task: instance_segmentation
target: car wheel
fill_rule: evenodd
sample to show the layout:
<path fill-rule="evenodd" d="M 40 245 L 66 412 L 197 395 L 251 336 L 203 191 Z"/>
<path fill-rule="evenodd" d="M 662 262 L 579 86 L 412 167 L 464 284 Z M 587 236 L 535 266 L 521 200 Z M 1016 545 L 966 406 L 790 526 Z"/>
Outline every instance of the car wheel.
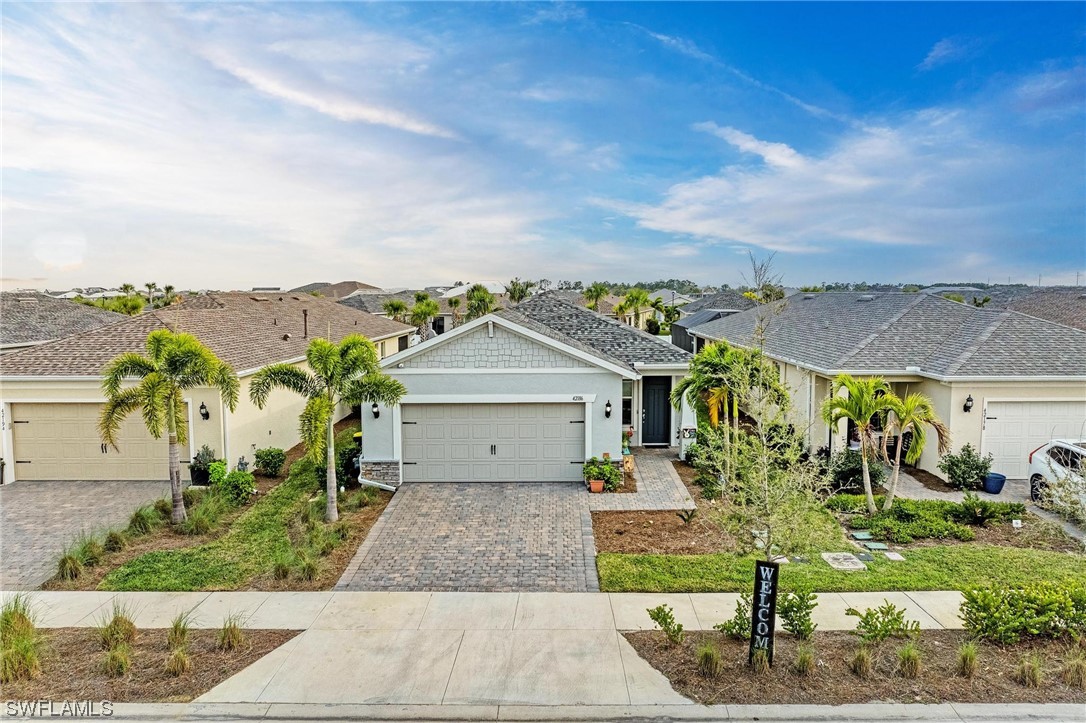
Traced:
<path fill-rule="evenodd" d="M 1033 475 L 1030 480 L 1030 494 L 1032 502 L 1037 502 L 1041 499 L 1044 480 L 1041 475 Z"/>

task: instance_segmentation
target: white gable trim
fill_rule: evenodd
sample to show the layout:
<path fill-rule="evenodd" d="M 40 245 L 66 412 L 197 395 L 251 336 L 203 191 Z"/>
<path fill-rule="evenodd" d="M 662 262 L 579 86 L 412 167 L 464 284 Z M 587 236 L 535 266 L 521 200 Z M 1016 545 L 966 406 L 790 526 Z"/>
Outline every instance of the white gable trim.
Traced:
<path fill-rule="evenodd" d="M 494 324 L 550 348 L 594 366 L 617 374 L 627 379 L 635 380 L 640 378 L 640 374 L 630 369 L 608 361 L 556 340 L 496 315 L 490 314 L 471 321 L 455 329 L 385 358 L 380 365 L 394 374 L 406 372 L 409 370 L 398 368 L 399 364 L 418 355 L 425 353 L 488 324 Z M 552 372 L 554 369 L 541 369 L 530 368 L 515 370 L 522 373 L 543 372 Z M 486 369 L 471 369 L 476 373 L 487 373 L 494 370 Z"/>

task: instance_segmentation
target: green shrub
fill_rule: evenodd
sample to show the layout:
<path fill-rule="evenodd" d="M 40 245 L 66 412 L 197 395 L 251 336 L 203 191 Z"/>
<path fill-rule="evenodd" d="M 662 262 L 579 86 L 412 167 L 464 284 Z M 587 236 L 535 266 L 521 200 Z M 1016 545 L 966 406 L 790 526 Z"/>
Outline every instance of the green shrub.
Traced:
<path fill-rule="evenodd" d="M 85 567 L 93 567 L 100 563 L 105 554 L 105 550 L 103 544 L 95 537 L 82 532 L 77 541 L 74 549 L 74 553 Z"/>
<path fill-rule="evenodd" d="M 1025 506 L 1020 503 L 1012 503 L 984 500 L 971 491 L 965 493 L 963 500 L 958 506 L 956 513 L 957 518 L 963 523 L 969 525 L 986 525 L 997 522 L 1003 522 L 1014 519 L 1021 519 L 1025 513 Z"/>
<path fill-rule="evenodd" d="M 876 608 L 869 608 L 862 612 L 850 607 L 846 611 L 846 615 L 859 617 L 855 632 L 859 636 L 865 645 L 877 645 L 892 637 L 909 637 L 919 634 L 919 623 L 915 621 L 906 621 L 904 610 L 884 600 L 884 604 Z"/>
<path fill-rule="evenodd" d="M 158 527 L 164 520 L 152 506 L 144 506 L 134 511 L 129 521 L 128 529 L 130 536 L 141 536 L 149 533 Z"/>
<path fill-rule="evenodd" d="M 908 641 L 898 651 L 898 671 L 905 679 L 916 679 L 919 675 L 922 667 L 920 650 L 917 644 L 913 641 Z"/>
<path fill-rule="evenodd" d="M 217 460 L 208 465 L 209 477 L 209 486 L 213 487 L 218 484 L 224 481 L 227 475 L 227 465 L 225 461 L 221 460 Z"/>
<path fill-rule="evenodd" d="M 778 603 L 778 614 L 781 619 L 784 629 L 791 633 L 801 640 L 808 640 L 818 626 L 812 622 L 812 614 L 817 604 L 815 595 L 808 591 L 789 591 L 782 596 Z"/>
<path fill-rule="evenodd" d="M 57 577 L 62 580 L 74 580 L 79 578 L 83 574 L 84 567 L 80 559 L 73 548 L 69 548 L 59 558 L 57 564 Z"/>
<path fill-rule="evenodd" d="M 666 605 L 661 605 L 655 608 L 647 609 L 650 618 L 665 634 L 670 643 L 674 644 L 680 644 L 685 637 L 683 625 L 675 620 L 672 608 Z"/>
<path fill-rule="evenodd" d="M 707 642 L 698 647 L 696 658 L 699 674 L 710 679 L 716 679 L 722 674 L 724 667 L 723 661 L 719 652 L 715 645 L 710 642 Z"/>
<path fill-rule="evenodd" d="M 731 620 L 715 625 L 714 629 L 736 640 L 750 640 L 752 632 L 752 601 L 745 596 L 738 599 L 736 609 Z"/>
<path fill-rule="evenodd" d="M 960 523 L 961 506 L 953 502 L 941 500 L 915 500 L 898 498 L 889 512 L 880 511 L 873 515 L 866 515 L 866 503 L 863 495 L 835 495 L 826 501 L 827 508 L 834 511 L 854 514 L 849 520 L 851 528 L 868 530 L 874 538 L 904 544 L 920 539 L 955 539 L 966 542 L 975 539 L 975 532 L 968 526 Z M 1003 506 L 998 508 L 1001 514 L 1009 514 L 1013 505 L 1006 503 L 988 503 Z M 882 497 L 877 495 L 876 502 L 881 507 Z"/>
<path fill-rule="evenodd" d="M 215 493 L 232 504 L 239 505 L 246 503 L 256 492 L 254 475 L 249 471 L 233 470 L 226 475 L 220 480 L 211 484 Z"/>
<path fill-rule="evenodd" d="M 862 460 L 861 453 L 857 450 L 846 449 L 838 451 L 831 456 L 828 466 L 830 489 L 835 492 L 856 494 L 864 491 L 862 472 Z M 873 488 L 880 486 L 886 481 L 886 468 L 876 459 L 869 459 L 869 474 Z"/>
<path fill-rule="evenodd" d="M 160 498 L 153 503 L 153 510 L 162 522 L 170 522 L 172 519 L 172 500 L 165 498 Z"/>
<path fill-rule="evenodd" d="M 965 629 L 971 636 L 1002 644 L 1014 644 L 1027 637 L 1045 637 L 1054 638 L 1086 634 L 1086 585 L 1061 585 L 1046 581 L 1019 588 L 1006 588 L 994 586 L 966 590 L 959 614 L 963 621 Z"/>
<path fill-rule="evenodd" d="M 332 552 L 341 540 L 333 531 L 332 528 L 324 525 L 319 525 L 312 528 L 307 537 L 307 543 L 309 548 L 317 555 L 322 557 L 326 556 Z"/>
<path fill-rule="evenodd" d="M 121 644 L 117 646 L 109 649 L 104 654 L 102 667 L 107 676 L 114 678 L 122 677 L 128 672 L 131 666 L 131 650 L 128 644 Z"/>
<path fill-rule="evenodd" d="M 124 531 L 118 530 L 111 530 L 105 535 L 104 550 L 111 553 L 122 551 L 127 547 L 128 539 Z"/>
<path fill-rule="evenodd" d="M 977 647 L 975 642 L 971 641 L 965 641 L 959 647 L 957 653 L 958 657 L 957 666 L 957 672 L 959 676 L 967 678 L 973 678 L 978 668 L 977 657 Z"/>
<path fill-rule="evenodd" d="M 583 472 L 585 480 L 603 480 L 605 490 L 612 491 L 622 484 L 623 479 L 622 471 L 608 460 L 601 460 L 593 456 L 585 463 Z"/>
<path fill-rule="evenodd" d="M 813 647 L 808 642 L 798 645 L 796 659 L 793 665 L 793 671 L 798 675 L 805 677 L 810 677 L 815 672 L 817 664 Z"/>
<path fill-rule="evenodd" d="M 990 471 L 994 456 L 990 454 L 982 458 L 971 444 L 965 444 L 958 454 L 948 454 L 943 457 L 938 464 L 938 469 L 945 474 L 949 485 L 963 489 L 980 489 L 984 479 Z"/>
<path fill-rule="evenodd" d="M 275 477 L 279 475 L 286 461 L 286 455 L 283 449 L 275 448 L 265 448 L 256 450 L 254 454 L 256 470 L 260 474 L 267 477 Z"/>

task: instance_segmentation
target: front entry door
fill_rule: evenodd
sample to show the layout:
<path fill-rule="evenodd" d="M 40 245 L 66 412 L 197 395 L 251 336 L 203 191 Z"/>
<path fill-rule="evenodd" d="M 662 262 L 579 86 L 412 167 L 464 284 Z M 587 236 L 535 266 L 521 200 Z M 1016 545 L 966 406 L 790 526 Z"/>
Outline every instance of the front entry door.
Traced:
<path fill-rule="evenodd" d="M 643 398 L 643 416 L 642 445 L 670 445 L 669 424 L 671 408 L 670 404 L 671 378 L 666 376 L 652 376 L 642 378 Z"/>

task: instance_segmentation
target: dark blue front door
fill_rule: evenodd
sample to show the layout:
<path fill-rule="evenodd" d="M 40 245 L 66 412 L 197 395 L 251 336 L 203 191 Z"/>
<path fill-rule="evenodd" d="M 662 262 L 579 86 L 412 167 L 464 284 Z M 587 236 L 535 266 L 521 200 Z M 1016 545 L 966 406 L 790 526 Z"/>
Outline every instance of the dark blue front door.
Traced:
<path fill-rule="evenodd" d="M 655 377 L 644 377 L 642 381 L 643 395 L 643 418 L 642 445 L 663 444 L 670 444 L 669 431 L 671 378 L 666 376 Z"/>

